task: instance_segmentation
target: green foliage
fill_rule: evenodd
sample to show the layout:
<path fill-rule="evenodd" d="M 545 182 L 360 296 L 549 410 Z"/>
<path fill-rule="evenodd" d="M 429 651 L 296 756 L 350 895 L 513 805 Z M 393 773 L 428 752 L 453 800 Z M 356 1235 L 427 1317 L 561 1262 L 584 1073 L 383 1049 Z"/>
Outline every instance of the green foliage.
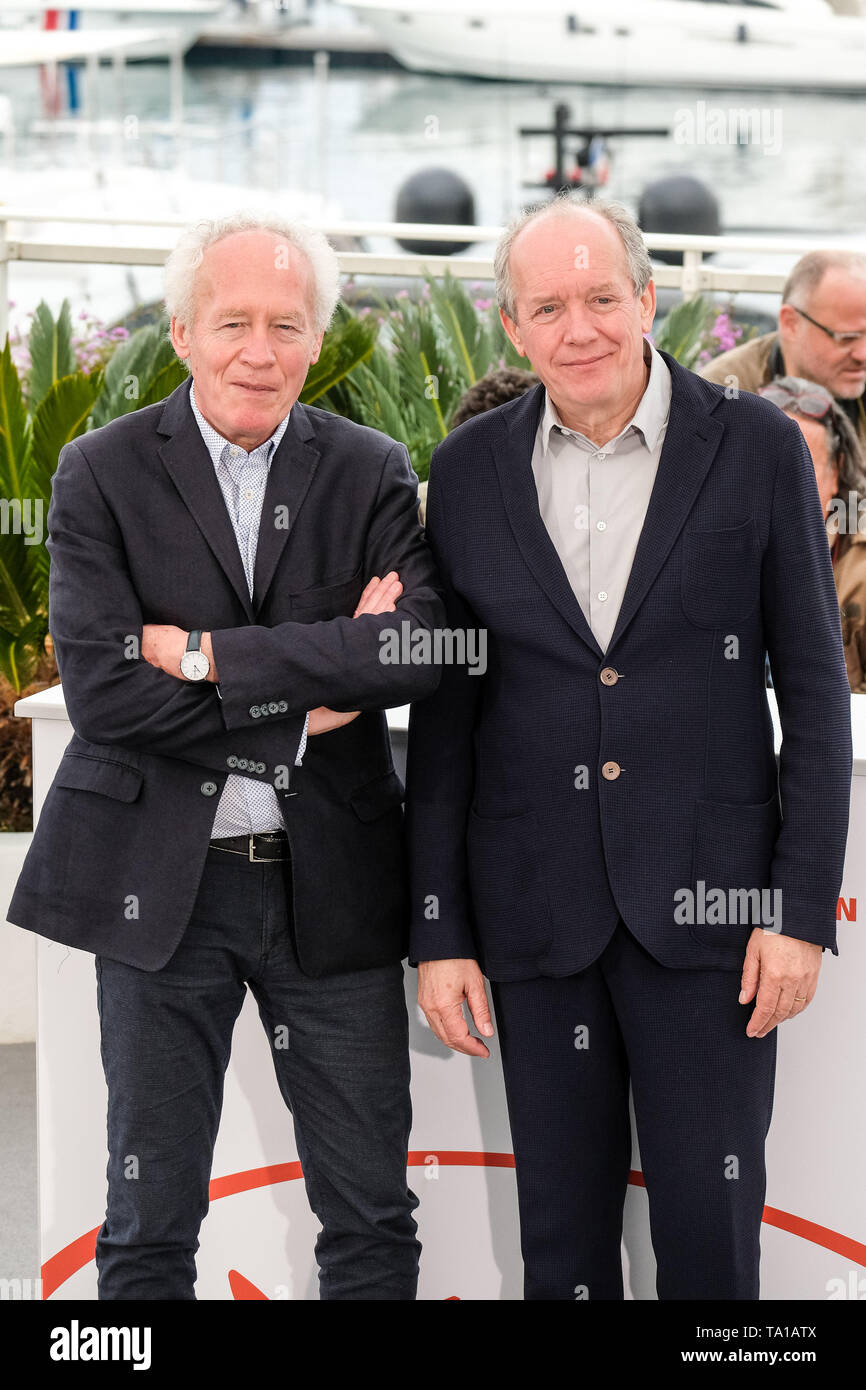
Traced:
<path fill-rule="evenodd" d="M 68 301 L 64 300 L 60 313 L 55 321 L 47 304 L 43 300 L 34 312 L 29 339 L 31 362 L 28 393 L 31 409 L 39 405 L 53 385 L 59 380 L 74 373 L 77 369 L 77 363 L 73 347 L 70 309 Z"/>
<path fill-rule="evenodd" d="M 170 391 L 186 377 L 186 370 L 178 360 L 165 330 L 165 323 L 142 327 L 116 348 L 106 366 L 103 390 L 94 407 L 92 428 L 97 428 L 122 415 L 139 409 L 155 381 L 166 368 L 174 369 L 166 380 Z"/>
<path fill-rule="evenodd" d="M 431 452 L 448 433 L 450 422 L 465 391 L 481 377 L 499 365 L 529 366 L 516 352 L 505 334 L 494 305 L 476 304 L 462 281 L 447 273 L 439 282 L 427 276 L 422 293 L 415 301 L 404 295 L 379 302 L 383 326 L 381 339 L 366 359 L 347 372 L 337 387 L 326 392 L 317 403 L 358 422 L 383 431 L 406 445 L 415 471 L 421 480 L 428 478 Z"/>
<path fill-rule="evenodd" d="M 300 398 L 304 404 L 316 404 L 351 371 L 370 357 L 378 335 L 378 326 L 375 320 L 358 318 L 345 304 L 339 303 L 332 324 L 325 336 L 318 361 L 311 365 Z"/>

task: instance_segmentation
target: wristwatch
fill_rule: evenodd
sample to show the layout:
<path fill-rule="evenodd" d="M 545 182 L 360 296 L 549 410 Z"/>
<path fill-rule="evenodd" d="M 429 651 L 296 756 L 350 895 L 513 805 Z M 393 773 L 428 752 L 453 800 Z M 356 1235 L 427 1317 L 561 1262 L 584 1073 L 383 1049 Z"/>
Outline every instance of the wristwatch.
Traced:
<path fill-rule="evenodd" d="M 208 657 L 201 649 L 202 630 L 194 630 L 190 632 L 186 649 L 180 660 L 180 671 L 186 679 L 192 681 L 206 680 L 210 670 L 210 663 Z"/>

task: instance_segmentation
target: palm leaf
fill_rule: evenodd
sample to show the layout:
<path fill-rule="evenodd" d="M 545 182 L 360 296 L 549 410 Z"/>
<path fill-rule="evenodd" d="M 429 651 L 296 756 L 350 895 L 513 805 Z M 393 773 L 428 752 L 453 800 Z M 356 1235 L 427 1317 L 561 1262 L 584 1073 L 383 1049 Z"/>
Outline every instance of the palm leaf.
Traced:
<path fill-rule="evenodd" d="M 115 349 L 106 367 L 103 391 L 94 406 L 93 417 L 94 427 L 99 427 L 113 419 L 141 408 L 144 399 L 165 367 L 178 362 L 172 345 L 165 332 L 165 323 L 141 327 Z"/>
<path fill-rule="evenodd" d="M 312 404 L 329 391 L 358 365 L 370 357 L 378 335 L 378 324 L 372 315 L 363 319 L 351 315 L 342 317 L 325 335 L 318 361 L 311 365 L 300 398 L 303 404 Z"/>
<path fill-rule="evenodd" d="M 31 362 L 29 377 L 29 399 L 31 411 L 36 408 L 59 379 L 74 374 L 77 369 L 77 363 L 71 340 L 72 334 L 69 301 L 64 299 L 57 321 L 53 317 L 48 306 L 43 300 L 35 310 L 29 336 L 29 347 Z"/>
<path fill-rule="evenodd" d="M 138 409 L 155 404 L 163 400 L 187 379 L 189 374 L 184 363 L 175 357 L 158 372 L 151 382 L 147 390 L 136 405 Z"/>
<path fill-rule="evenodd" d="M 27 495 L 40 500 L 46 516 L 51 493 L 51 481 L 56 470 L 59 454 L 64 445 L 84 433 L 87 429 L 94 403 L 102 388 L 104 371 L 98 369 L 89 374 L 79 372 L 61 379 L 52 386 L 33 416 L 32 450 L 26 482 Z M 47 550 L 40 546 L 33 548 L 33 562 L 47 585 L 49 561 Z"/>
<path fill-rule="evenodd" d="M 12 631 L 0 625 L 0 672 L 17 693 L 30 683 L 44 654 L 44 641 L 47 630 L 47 617 L 41 614 L 32 618 L 19 631 Z"/>

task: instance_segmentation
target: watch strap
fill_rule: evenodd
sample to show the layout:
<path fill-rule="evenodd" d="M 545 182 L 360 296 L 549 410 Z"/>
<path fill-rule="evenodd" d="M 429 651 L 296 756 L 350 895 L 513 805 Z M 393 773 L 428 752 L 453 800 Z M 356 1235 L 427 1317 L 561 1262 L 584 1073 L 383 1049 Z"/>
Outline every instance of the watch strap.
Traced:
<path fill-rule="evenodd" d="M 190 632 L 186 648 L 186 652 L 196 651 L 201 649 L 202 630 L 198 629 Z"/>

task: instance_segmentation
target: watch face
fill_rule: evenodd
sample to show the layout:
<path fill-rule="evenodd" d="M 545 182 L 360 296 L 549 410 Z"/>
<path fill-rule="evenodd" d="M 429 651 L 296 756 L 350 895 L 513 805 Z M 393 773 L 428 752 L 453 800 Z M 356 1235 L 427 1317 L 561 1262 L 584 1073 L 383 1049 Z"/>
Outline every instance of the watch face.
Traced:
<path fill-rule="evenodd" d="M 206 679 L 210 669 L 210 664 L 206 655 L 200 650 L 186 652 L 181 656 L 180 668 L 183 675 L 189 680 L 193 681 Z"/>

